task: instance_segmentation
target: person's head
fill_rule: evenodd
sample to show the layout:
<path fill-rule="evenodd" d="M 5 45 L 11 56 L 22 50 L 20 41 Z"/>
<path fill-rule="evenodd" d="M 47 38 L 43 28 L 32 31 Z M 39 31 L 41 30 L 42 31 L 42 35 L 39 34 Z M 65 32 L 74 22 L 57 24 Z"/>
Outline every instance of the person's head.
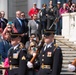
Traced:
<path fill-rule="evenodd" d="M 33 16 L 33 20 L 37 20 L 38 17 L 37 14 L 34 14 Z"/>
<path fill-rule="evenodd" d="M 5 34 L 4 39 L 10 41 L 11 39 L 11 34 L 8 30 Z"/>
<path fill-rule="evenodd" d="M 16 11 L 16 17 L 21 18 L 21 11 Z"/>
<path fill-rule="evenodd" d="M 66 7 L 66 3 L 63 4 L 63 9 L 66 9 L 67 5 Z"/>
<path fill-rule="evenodd" d="M 20 43 L 21 39 L 21 35 L 17 33 L 12 33 L 11 36 L 11 44 L 14 46 Z"/>
<path fill-rule="evenodd" d="M 29 52 L 32 56 L 34 52 L 36 52 L 37 47 L 36 49 L 37 44 L 36 41 L 35 42 L 34 40 L 30 42 L 30 45 L 28 49 L 28 54 Z"/>
<path fill-rule="evenodd" d="M 48 6 L 46 4 L 42 4 L 42 8 L 46 8 Z"/>
<path fill-rule="evenodd" d="M 1 11 L 2 17 L 3 19 L 5 16 L 5 12 L 3 11 Z"/>
<path fill-rule="evenodd" d="M 44 33 L 44 41 L 47 45 L 48 44 L 54 41 L 54 34 L 55 34 L 54 30 L 45 30 Z"/>
<path fill-rule="evenodd" d="M 33 8 L 36 8 L 37 6 L 37 4 L 35 3 L 33 3 Z"/>
<path fill-rule="evenodd" d="M 7 25 L 7 29 L 10 33 L 12 31 L 12 27 L 13 23 L 12 22 L 8 22 Z"/>
<path fill-rule="evenodd" d="M 72 8 L 75 8 L 76 7 L 75 3 L 72 3 Z"/>
<path fill-rule="evenodd" d="M 49 4 L 52 5 L 54 3 L 52 2 L 54 1 L 50 0 Z"/>
<path fill-rule="evenodd" d="M 70 8 L 72 4 L 72 2 L 68 1 L 67 3 Z"/>
<path fill-rule="evenodd" d="M 60 8 L 61 6 L 61 2 L 57 2 L 57 7 Z"/>
<path fill-rule="evenodd" d="M 30 41 L 36 40 L 36 36 L 33 32 L 30 36 Z"/>
<path fill-rule="evenodd" d="M 21 12 L 21 19 L 25 19 L 25 13 L 23 12 Z"/>
<path fill-rule="evenodd" d="M 67 0 L 70 2 L 72 2 L 72 0 Z"/>

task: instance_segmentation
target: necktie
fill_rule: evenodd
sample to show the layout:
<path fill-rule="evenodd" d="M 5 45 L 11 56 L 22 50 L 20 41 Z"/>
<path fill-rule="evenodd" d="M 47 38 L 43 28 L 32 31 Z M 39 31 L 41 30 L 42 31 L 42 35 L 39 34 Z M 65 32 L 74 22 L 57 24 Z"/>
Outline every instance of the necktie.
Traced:
<path fill-rule="evenodd" d="M 19 22 L 22 27 L 22 23 L 20 19 L 18 19 Z"/>

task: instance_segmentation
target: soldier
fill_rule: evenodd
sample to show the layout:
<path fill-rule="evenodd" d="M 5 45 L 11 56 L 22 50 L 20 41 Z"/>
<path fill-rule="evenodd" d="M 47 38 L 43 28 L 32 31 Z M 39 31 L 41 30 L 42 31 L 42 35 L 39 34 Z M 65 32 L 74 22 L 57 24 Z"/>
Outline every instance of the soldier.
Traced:
<path fill-rule="evenodd" d="M 41 50 L 39 54 L 39 56 L 40 68 L 37 75 L 60 75 L 61 70 L 62 66 L 62 55 L 61 48 L 55 45 L 57 44 L 54 44 L 54 31 L 52 30 L 45 30 L 44 33 L 44 45 Z M 28 65 L 30 68 L 34 67 L 34 66 L 30 61 Z"/>
<path fill-rule="evenodd" d="M 54 44 L 54 31 L 52 30 L 45 30 L 44 33 L 44 45 L 40 52 L 39 57 L 40 64 L 40 68 L 38 74 L 39 75 L 60 75 L 61 70 L 62 66 L 62 55 L 61 48 L 55 45 L 57 44 Z"/>
<path fill-rule="evenodd" d="M 23 44 L 21 42 L 20 44 L 21 38 L 20 34 L 16 33 L 12 33 L 14 34 L 11 34 L 11 43 L 13 47 L 10 48 L 8 52 L 9 64 L 9 75 L 26 75 L 27 70 L 26 69 L 27 65 L 26 58 L 26 49 L 25 49 Z"/>

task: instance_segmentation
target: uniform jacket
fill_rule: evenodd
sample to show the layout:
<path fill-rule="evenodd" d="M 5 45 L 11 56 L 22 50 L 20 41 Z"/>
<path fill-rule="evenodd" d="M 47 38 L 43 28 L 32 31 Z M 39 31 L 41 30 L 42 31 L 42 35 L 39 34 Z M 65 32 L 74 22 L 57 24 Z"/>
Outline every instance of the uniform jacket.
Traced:
<path fill-rule="evenodd" d="M 40 66 L 43 64 L 46 65 L 50 65 L 50 69 L 43 69 L 40 67 L 40 71 L 39 69 L 38 75 L 60 75 L 62 64 L 62 57 L 61 48 L 59 47 L 56 48 L 53 43 L 52 45 L 47 48 L 46 49 L 44 52 L 44 46 L 42 49 L 39 56 L 40 62 Z"/>
<path fill-rule="evenodd" d="M 11 68 L 10 66 L 9 71 L 9 75 L 13 74 L 12 75 L 18 74 L 16 75 L 26 75 L 27 70 L 27 66 L 26 62 L 27 64 L 26 57 L 26 53 L 27 55 L 26 49 L 20 49 L 18 44 L 18 48 L 17 46 L 15 50 L 12 46 L 9 50 L 8 53 L 9 62 L 9 66 L 12 65 L 13 66 L 17 66 L 19 68 Z"/>

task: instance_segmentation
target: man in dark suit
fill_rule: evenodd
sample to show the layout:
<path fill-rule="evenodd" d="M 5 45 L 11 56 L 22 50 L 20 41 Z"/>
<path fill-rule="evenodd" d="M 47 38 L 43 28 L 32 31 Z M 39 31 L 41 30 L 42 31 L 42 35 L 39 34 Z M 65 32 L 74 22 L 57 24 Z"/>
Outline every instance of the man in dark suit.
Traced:
<path fill-rule="evenodd" d="M 9 75 L 27 75 L 26 71 L 27 73 L 27 67 L 26 63 L 27 65 L 26 56 L 26 48 L 25 50 L 24 45 L 19 41 L 21 41 L 21 37 L 20 34 L 16 33 L 12 33 L 14 34 L 11 34 L 11 42 L 12 46 L 9 50 L 8 52 L 9 64 Z"/>
<path fill-rule="evenodd" d="M 17 11 L 16 13 L 16 17 L 13 22 L 16 29 L 17 29 L 18 33 L 24 33 L 24 28 L 25 28 L 21 20 L 21 11 Z"/>
<path fill-rule="evenodd" d="M 3 11 L 1 11 L 2 17 L 1 21 L 2 20 L 6 25 L 8 22 L 8 21 L 5 17 L 4 19 L 5 15 L 5 12 Z"/>
<path fill-rule="evenodd" d="M 21 33 L 24 38 L 25 34 L 26 36 L 27 34 L 28 29 L 26 29 L 27 27 L 26 28 L 25 24 L 23 20 L 21 20 L 21 11 L 17 11 L 16 13 L 16 17 L 13 22 L 16 29 L 17 29 L 18 33 Z"/>
<path fill-rule="evenodd" d="M 3 20 L 2 22 L 2 15 L 0 11 L 0 31 L 3 31 L 5 29 L 6 25 L 4 22 Z"/>
<path fill-rule="evenodd" d="M 26 35 L 23 36 L 22 41 L 24 44 L 29 40 L 28 33 L 28 29 L 29 31 L 28 26 L 28 19 L 26 19 L 25 14 L 24 12 L 21 12 L 21 20 L 23 24 L 24 26 L 25 24 L 25 31 Z M 26 38 L 26 39 L 25 40 L 25 38 Z"/>

